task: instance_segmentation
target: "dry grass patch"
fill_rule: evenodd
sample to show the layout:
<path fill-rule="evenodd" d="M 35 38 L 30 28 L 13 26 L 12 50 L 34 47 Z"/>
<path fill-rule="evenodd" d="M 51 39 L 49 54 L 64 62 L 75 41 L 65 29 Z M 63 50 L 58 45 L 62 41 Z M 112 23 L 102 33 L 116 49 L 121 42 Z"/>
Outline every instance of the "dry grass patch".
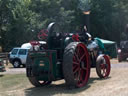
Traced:
<path fill-rule="evenodd" d="M 77 89 L 70 90 L 67 88 L 65 83 L 64 80 L 57 81 L 52 83 L 51 85 L 43 87 L 36 88 L 32 86 L 25 75 L 26 74 L 18 74 L 4 75 L 0 77 L 0 96 L 128 96 L 128 68 L 112 68 L 110 76 L 108 79 L 99 79 L 96 73 L 95 69 L 91 69 L 91 75 L 88 83 L 85 87 Z"/>
<path fill-rule="evenodd" d="M 8 74 L 4 75 L 0 75 L 0 96 L 7 96 L 5 95 L 9 96 L 7 95 L 11 96 L 9 94 L 13 93 L 17 93 L 17 90 L 23 90 L 29 86 L 31 85 L 28 80 L 26 76 L 24 75 L 26 74 L 17 74 L 9 75 L 11 74 L 7 75 Z"/>

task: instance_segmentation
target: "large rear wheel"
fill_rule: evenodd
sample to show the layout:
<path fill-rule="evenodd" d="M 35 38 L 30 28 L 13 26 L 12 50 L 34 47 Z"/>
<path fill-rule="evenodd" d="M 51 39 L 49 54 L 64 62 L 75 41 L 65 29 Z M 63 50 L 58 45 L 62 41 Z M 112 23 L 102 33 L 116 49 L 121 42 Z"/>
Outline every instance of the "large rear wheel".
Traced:
<path fill-rule="evenodd" d="M 87 84 L 90 74 L 90 69 L 89 56 L 86 46 L 82 43 L 77 42 L 73 42 L 69 44 L 66 48 L 64 52 L 63 61 L 63 72 L 66 83 L 69 87 L 77 87 L 77 88 L 85 86 Z"/>
<path fill-rule="evenodd" d="M 102 55 L 98 56 L 96 65 L 96 69 L 97 75 L 101 78 L 107 78 L 109 76 L 111 68 L 110 61 L 109 57 L 106 55 Z"/>

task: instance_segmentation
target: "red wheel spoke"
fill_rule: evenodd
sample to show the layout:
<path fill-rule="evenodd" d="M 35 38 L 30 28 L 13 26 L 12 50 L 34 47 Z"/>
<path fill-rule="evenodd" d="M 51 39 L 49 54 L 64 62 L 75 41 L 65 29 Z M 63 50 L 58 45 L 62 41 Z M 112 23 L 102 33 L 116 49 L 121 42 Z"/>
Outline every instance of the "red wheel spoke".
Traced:
<path fill-rule="evenodd" d="M 84 70 L 88 70 L 87 69 L 85 66 L 81 68 Z"/>
<path fill-rule="evenodd" d="M 103 69 L 103 64 L 102 65 L 101 63 L 100 68 Z"/>
<path fill-rule="evenodd" d="M 75 62 L 72 63 L 75 65 L 79 65 L 79 63 Z"/>
<path fill-rule="evenodd" d="M 80 47 L 78 45 L 77 53 L 79 57 L 80 55 Z"/>
<path fill-rule="evenodd" d="M 77 68 L 79 66 L 75 65 L 73 66 L 73 70 Z"/>
<path fill-rule="evenodd" d="M 76 59 L 74 55 L 73 57 L 73 61 L 76 61 Z"/>
<path fill-rule="evenodd" d="M 81 70 L 80 74 L 81 72 L 80 76 L 80 80 L 82 83 L 83 79 L 83 70 Z"/>
<path fill-rule="evenodd" d="M 78 62 L 80 62 L 78 55 L 76 53 L 74 54 Z"/>
<path fill-rule="evenodd" d="M 80 68 L 76 65 L 73 66 L 73 71 L 78 68 Z"/>
<path fill-rule="evenodd" d="M 78 72 L 80 69 L 78 66 L 73 72 L 74 74 Z"/>
<path fill-rule="evenodd" d="M 80 79 L 81 73 L 80 75 L 81 71 L 79 68 L 78 76 L 78 80 L 80 83 Z"/>
<path fill-rule="evenodd" d="M 104 67 L 104 64 L 102 64 L 100 65 L 101 69 L 104 69 L 105 65 Z"/>
<path fill-rule="evenodd" d="M 106 62 L 105 67 L 105 69 L 108 69 L 108 64 Z"/>
<path fill-rule="evenodd" d="M 80 61 L 83 59 L 86 54 L 85 52 L 80 58 Z"/>

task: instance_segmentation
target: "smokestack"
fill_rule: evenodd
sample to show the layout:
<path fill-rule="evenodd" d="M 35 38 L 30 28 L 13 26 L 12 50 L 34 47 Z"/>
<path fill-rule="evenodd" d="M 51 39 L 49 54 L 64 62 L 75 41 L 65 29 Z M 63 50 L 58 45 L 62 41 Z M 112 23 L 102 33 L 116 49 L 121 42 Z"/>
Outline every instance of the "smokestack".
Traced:
<path fill-rule="evenodd" d="M 85 11 L 87 12 L 83 12 L 84 16 L 84 25 L 88 26 L 87 27 L 87 30 L 90 34 L 90 11 Z"/>
<path fill-rule="evenodd" d="M 84 25 L 86 25 L 88 31 L 90 34 L 90 19 L 89 21 L 90 17 L 90 7 L 89 0 L 79 0 L 78 8 L 79 7 L 80 8 L 84 15 Z"/>

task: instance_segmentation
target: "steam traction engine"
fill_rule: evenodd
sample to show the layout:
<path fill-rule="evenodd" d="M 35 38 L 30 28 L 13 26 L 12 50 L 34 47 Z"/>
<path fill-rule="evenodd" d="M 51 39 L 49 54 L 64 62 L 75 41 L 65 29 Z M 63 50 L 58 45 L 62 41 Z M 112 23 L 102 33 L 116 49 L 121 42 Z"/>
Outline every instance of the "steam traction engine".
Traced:
<path fill-rule="evenodd" d="M 33 85 L 37 87 L 40 86 L 44 86 L 49 84 L 53 81 L 64 79 L 65 79 L 67 86 L 72 87 L 77 87 L 77 88 L 85 86 L 87 84 L 90 74 L 90 68 L 92 67 L 96 67 L 96 71 L 99 77 L 102 78 L 106 78 L 109 76 L 111 67 L 110 65 L 110 61 L 108 56 L 100 52 L 99 51 L 99 47 L 97 43 L 96 42 L 98 41 L 90 40 L 92 41 L 86 40 L 84 40 L 84 36 L 79 34 L 80 33 L 63 33 L 59 32 L 59 28 L 56 23 L 52 23 L 50 24 L 49 24 L 47 29 L 40 32 L 38 36 L 40 39 L 44 39 L 46 42 L 47 43 L 43 45 L 39 45 L 38 41 L 29 42 L 33 45 L 33 47 L 33 51 L 30 51 L 28 56 L 27 61 L 26 69 L 27 73 L 26 73 L 29 80 Z M 38 45 L 41 47 L 37 50 L 35 50 L 34 47 L 37 45 Z"/>

